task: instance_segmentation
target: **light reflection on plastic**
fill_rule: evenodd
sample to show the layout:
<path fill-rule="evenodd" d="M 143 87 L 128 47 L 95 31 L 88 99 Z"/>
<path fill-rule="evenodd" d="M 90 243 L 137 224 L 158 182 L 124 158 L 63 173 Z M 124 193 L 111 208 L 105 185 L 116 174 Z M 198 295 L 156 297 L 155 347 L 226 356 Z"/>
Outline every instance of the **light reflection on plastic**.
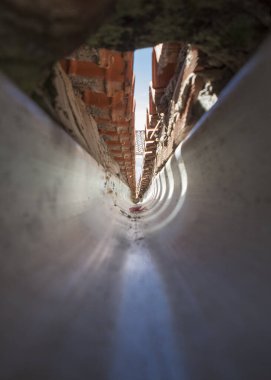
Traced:
<path fill-rule="evenodd" d="M 153 217 L 150 218 L 153 220 L 146 220 L 148 223 L 143 228 L 149 232 L 153 232 L 163 228 L 173 220 L 177 215 L 180 211 L 184 203 L 185 198 L 188 186 L 188 181 L 186 169 L 181 155 L 181 146 L 179 146 L 175 152 L 175 157 L 178 162 L 178 169 L 180 173 L 181 181 L 182 184 L 180 193 L 179 195 L 175 194 L 174 189 L 174 175 L 171 169 L 170 170 L 165 168 L 170 176 L 171 176 L 171 180 L 168 181 L 169 190 L 169 194 L 166 200 L 171 200 L 172 196 L 178 197 L 178 200 L 175 206 L 169 215 L 157 223 L 156 221 L 158 216 L 154 213 Z M 167 208 L 169 205 L 169 201 L 166 206 Z M 158 204 L 159 206 L 159 200 L 157 200 Z M 142 205 L 145 205 L 144 201 Z M 145 207 L 148 207 L 147 203 Z M 151 212 L 151 208 L 149 211 Z"/>

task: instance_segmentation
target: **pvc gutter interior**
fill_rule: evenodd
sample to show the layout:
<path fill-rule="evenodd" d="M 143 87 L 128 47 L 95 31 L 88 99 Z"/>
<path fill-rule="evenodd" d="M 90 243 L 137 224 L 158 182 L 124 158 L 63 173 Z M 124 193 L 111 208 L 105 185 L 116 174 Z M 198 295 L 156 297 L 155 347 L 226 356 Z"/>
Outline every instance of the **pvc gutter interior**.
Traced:
<path fill-rule="evenodd" d="M 41 110 L 4 77 L 0 78 L 1 136 L 0 163 L 1 188 L 0 192 L 1 212 L 0 246 L 1 256 L 0 277 L 1 379 L 77 380 L 94 379 L 134 380 L 239 379 L 270 379 L 271 309 L 270 305 L 271 201 L 271 105 L 271 42 L 270 38 L 252 59 L 224 90 L 217 103 L 200 121 L 187 140 L 180 146 L 164 168 L 155 178 L 143 202 L 146 211 L 139 214 L 129 214 L 130 201 L 128 188 L 117 178 L 108 175 L 96 162 Z"/>

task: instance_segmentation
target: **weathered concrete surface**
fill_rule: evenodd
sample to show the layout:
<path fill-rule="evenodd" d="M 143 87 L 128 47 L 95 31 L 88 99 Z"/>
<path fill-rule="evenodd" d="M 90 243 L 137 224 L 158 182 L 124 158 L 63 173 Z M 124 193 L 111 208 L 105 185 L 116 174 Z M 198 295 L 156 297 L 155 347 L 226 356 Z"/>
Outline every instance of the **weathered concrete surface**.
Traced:
<path fill-rule="evenodd" d="M 0 324 L 1 378 L 11 380 L 38 378 L 43 380 L 80 380 L 85 378 L 122 380 L 161 379 L 209 380 L 213 379 L 238 380 L 270 379 L 271 308 L 270 304 L 271 248 L 271 231 L 270 130 L 271 110 L 269 105 L 271 82 L 271 43 L 270 39 L 259 55 L 228 88 L 215 107 L 201 122 L 198 129 L 183 147 L 184 168 L 179 149 L 154 183 L 145 206 L 147 210 L 134 220 L 128 213 L 128 189 L 116 178 L 106 179 L 106 175 L 89 156 L 27 99 L 6 81 L 1 79 L 0 105 L 1 146 L 0 152 L 1 176 L 0 208 L 1 212 L 0 245 L 1 258 L 0 273 Z"/>
<path fill-rule="evenodd" d="M 86 0 L 50 1 L 39 0 L 35 2 L 15 0 L 2 0 L 0 7 L 0 67 L 26 91 L 31 94 L 40 82 L 44 80 L 49 66 L 88 39 L 90 46 L 129 51 L 146 46 L 153 46 L 159 43 L 169 41 L 180 41 L 194 44 L 207 54 L 210 66 L 227 69 L 232 74 L 240 68 L 259 44 L 270 29 L 271 21 L 270 2 L 266 0 L 210 0 L 206 1 L 172 0 L 135 0 L 131 2 L 124 0 L 104 0 L 91 4 Z"/>
<path fill-rule="evenodd" d="M 201 1 L 171 0 L 136 0 L 131 3 L 124 0 L 117 0 L 115 9 L 107 23 L 101 25 L 98 31 L 89 38 L 89 42 L 97 47 L 101 46 L 123 50 L 129 50 L 149 46 L 153 46 L 161 42 L 178 41 L 195 44 L 203 51 L 207 53 L 214 66 L 226 66 L 234 72 L 247 60 L 249 54 L 255 49 L 269 29 L 271 24 L 270 3 L 264 0 L 206 0 Z"/>
<path fill-rule="evenodd" d="M 94 4 L 84 0 L 38 0 L 34 2 L 30 0 L 2 0 L 0 6 L 0 68 L 12 78 L 21 87 L 30 94 L 48 74 L 51 65 L 80 45 L 88 35 L 94 33 L 99 25 L 105 22 L 106 16 L 113 11 L 112 0 L 102 0 Z"/>

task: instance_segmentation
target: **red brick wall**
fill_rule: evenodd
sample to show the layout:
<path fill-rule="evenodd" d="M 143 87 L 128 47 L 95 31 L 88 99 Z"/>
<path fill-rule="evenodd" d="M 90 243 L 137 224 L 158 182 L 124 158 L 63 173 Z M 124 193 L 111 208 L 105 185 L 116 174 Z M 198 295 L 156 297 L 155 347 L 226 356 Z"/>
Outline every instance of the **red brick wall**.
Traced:
<path fill-rule="evenodd" d="M 104 140 L 112 157 L 119 165 L 123 175 L 130 187 L 134 197 L 136 188 L 135 177 L 135 144 L 134 113 L 135 109 L 134 94 L 133 52 L 127 52 L 123 53 L 104 49 L 98 49 L 95 57 L 99 59 L 93 60 L 93 56 L 80 58 L 80 54 L 77 52 L 73 55 L 61 61 L 62 66 L 72 81 L 75 91 L 80 94 L 89 112 L 94 118 L 97 124 L 100 135 Z"/>

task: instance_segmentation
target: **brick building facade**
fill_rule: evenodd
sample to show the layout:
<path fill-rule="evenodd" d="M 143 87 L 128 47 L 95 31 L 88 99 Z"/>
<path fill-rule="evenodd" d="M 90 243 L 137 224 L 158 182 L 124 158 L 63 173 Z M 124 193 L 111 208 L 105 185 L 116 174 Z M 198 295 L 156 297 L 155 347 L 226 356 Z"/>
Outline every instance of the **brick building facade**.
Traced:
<path fill-rule="evenodd" d="M 145 140 L 145 148 L 142 175 L 137 188 L 137 197 L 140 199 L 148 188 L 151 182 L 153 175 L 159 171 L 164 165 L 180 142 L 184 139 L 200 117 L 207 110 L 202 106 L 201 98 L 205 93 L 211 105 L 215 102 L 216 96 L 213 91 L 210 79 L 210 71 L 208 66 L 206 65 L 205 56 L 192 46 L 179 43 L 164 43 L 154 47 L 152 54 L 152 81 L 149 88 L 149 108 L 146 115 Z"/>
<path fill-rule="evenodd" d="M 134 92 L 133 57 L 133 52 L 120 52 L 104 49 L 90 49 L 85 45 L 71 55 L 61 61 L 61 65 L 64 70 L 70 79 L 75 92 L 83 101 L 86 107 L 87 112 L 95 121 L 100 135 L 106 144 L 110 155 L 115 162 L 119 165 L 122 176 L 131 189 L 133 198 L 135 193 L 135 141 L 134 118 L 135 109 Z"/>

